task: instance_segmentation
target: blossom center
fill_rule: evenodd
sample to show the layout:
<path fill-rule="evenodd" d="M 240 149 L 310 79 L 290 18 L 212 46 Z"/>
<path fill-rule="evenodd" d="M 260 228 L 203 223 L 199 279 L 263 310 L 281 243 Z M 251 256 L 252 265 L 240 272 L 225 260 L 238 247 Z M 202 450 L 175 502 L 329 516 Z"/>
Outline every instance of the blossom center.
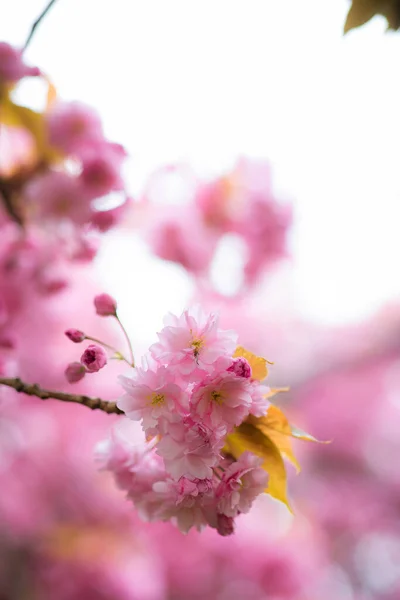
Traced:
<path fill-rule="evenodd" d="M 165 398 L 164 394 L 154 394 L 151 402 L 153 406 L 154 405 L 157 405 L 162 404 L 165 402 Z"/>
<path fill-rule="evenodd" d="M 199 355 L 200 351 L 204 344 L 204 341 L 200 338 L 193 338 L 191 345 L 191 346 L 193 349 L 193 353 L 195 358 L 197 358 Z"/>
<path fill-rule="evenodd" d="M 221 392 L 216 391 L 212 391 L 211 393 L 211 397 L 212 401 L 213 401 L 219 405 L 222 405 L 223 401 L 223 396 Z"/>

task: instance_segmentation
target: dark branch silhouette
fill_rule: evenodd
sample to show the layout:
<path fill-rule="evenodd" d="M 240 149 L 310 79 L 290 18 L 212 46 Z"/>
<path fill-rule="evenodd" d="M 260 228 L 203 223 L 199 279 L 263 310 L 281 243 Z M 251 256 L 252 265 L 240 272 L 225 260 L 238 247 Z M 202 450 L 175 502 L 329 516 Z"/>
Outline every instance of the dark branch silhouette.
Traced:
<path fill-rule="evenodd" d="M 49 4 L 48 4 L 40 15 L 33 24 L 27 39 L 23 47 L 23 51 L 25 51 L 32 39 L 37 28 L 41 22 L 50 10 L 54 4 L 55 4 L 56 0 L 50 0 Z"/>
<path fill-rule="evenodd" d="M 109 414 L 124 414 L 117 406 L 115 402 L 111 402 L 98 398 L 89 397 L 84 395 L 79 395 L 42 389 L 41 387 L 36 384 L 29 384 L 24 382 L 18 378 L 8 378 L 0 377 L 0 384 L 14 389 L 16 391 L 28 395 L 37 397 L 43 400 L 54 399 L 83 405 L 93 410 L 101 410 Z"/>

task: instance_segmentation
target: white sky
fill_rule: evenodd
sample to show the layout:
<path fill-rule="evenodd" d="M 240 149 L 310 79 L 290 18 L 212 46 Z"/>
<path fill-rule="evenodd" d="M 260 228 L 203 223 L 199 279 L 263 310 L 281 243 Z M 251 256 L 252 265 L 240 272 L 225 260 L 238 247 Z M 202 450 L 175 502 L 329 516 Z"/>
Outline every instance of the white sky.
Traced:
<path fill-rule="evenodd" d="M 337 0 L 59 0 L 34 38 L 27 57 L 50 75 L 63 98 L 83 100 L 95 106 L 103 117 L 108 136 L 124 144 L 132 156 L 127 175 L 131 190 L 137 191 L 149 172 L 165 162 L 188 160 L 200 170 L 221 169 L 241 153 L 269 157 L 275 166 L 278 186 L 294 201 L 296 223 L 293 238 L 294 258 L 293 275 L 300 312 L 325 323 L 359 320 L 373 313 L 384 301 L 400 296 L 400 279 L 398 274 L 400 197 L 399 163 L 400 103 L 400 34 L 384 34 L 385 22 L 380 18 L 342 38 L 342 29 L 349 2 Z M 106 262 L 105 280 L 117 294 L 126 293 L 126 306 L 147 310 L 149 319 L 181 306 L 190 291 L 185 278 L 179 271 L 150 258 L 136 241 L 116 240 Z M 32 22 L 46 3 L 34 0 L 0 0 L 0 38 L 16 44 L 23 43 Z M 115 251 L 125 253 L 115 262 Z"/>

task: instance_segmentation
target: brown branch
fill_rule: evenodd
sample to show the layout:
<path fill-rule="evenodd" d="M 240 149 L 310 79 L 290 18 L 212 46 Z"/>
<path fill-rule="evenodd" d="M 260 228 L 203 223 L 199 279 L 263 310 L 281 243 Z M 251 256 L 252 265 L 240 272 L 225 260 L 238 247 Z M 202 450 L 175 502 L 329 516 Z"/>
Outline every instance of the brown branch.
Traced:
<path fill-rule="evenodd" d="M 124 414 L 117 406 L 115 402 L 106 401 L 100 398 L 95 398 L 82 395 L 78 395 L 55 391 L 46 390 L 41 388 L 36 384 L 29 384 L 24 382 L 18 378 L 6 378 L 2 377 L 0 380 L 0 385 L 8 386 L 18 392 L 37 397 L 43 400 L 54 399 L 83 405 L 93 410 L 99 409 L 109 414 Z"/>

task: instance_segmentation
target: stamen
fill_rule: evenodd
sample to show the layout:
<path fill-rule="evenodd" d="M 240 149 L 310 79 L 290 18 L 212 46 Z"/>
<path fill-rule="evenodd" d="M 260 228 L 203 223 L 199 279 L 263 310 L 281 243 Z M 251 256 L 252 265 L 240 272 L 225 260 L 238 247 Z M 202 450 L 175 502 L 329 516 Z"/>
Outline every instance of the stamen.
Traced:
<path fill-rule="evenodd" d="M 156 405 L 161 404 L 165 402 L 165 398 L 163 394 L 154 394 L 152 400 L 152 405 Z"/>
<path fill-rule="evenodd" d="M 222 405 L 223 401 L 223 396 L 220 392 L 214 391 L 212 393 L 211 391 L 211 396 L 212 400 L 218 404 L 218 405 Z"/>
<path fill-rule="evenodd" d="M 203 345 L 203 340 L 202 340 L 199 338 L 194 338 L 192 342 L 191 347 L 193 348 L 193 352 L 196 359 L 198 358 L 200 351 Z"/>

